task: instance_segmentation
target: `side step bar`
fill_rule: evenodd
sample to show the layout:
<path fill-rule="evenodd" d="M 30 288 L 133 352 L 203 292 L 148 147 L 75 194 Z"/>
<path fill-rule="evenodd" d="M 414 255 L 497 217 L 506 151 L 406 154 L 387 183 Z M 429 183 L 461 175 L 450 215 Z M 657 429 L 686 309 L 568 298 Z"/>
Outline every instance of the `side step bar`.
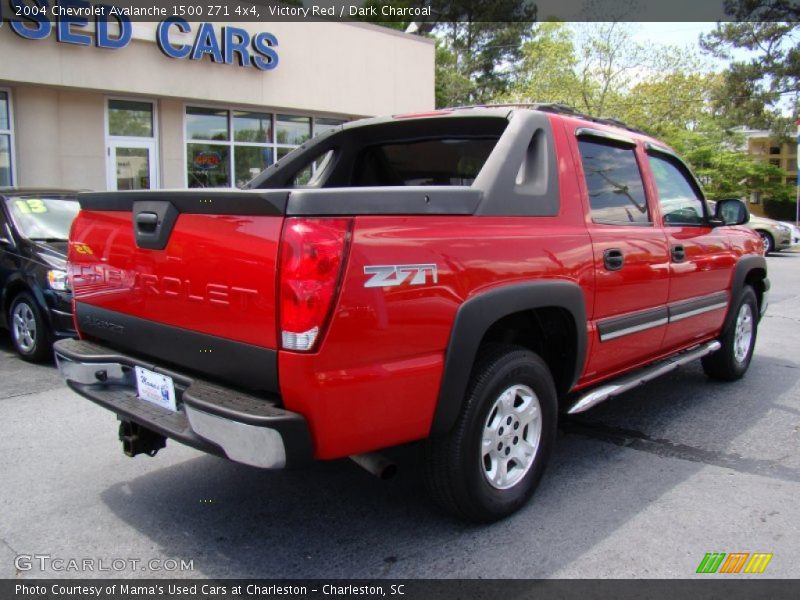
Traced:
<path fill-rule="evenodd" d="M 701 345 L 693 349 L 678 354 L 628 375 L 623 376 L 613 382 L 594 389 L 581 396 L 567 413 L 571 415 L 583 412 L 602 402 L 661 376 L 676 369 L 681 366 L 721 349 L 721 344 L 715 340 Z"/>

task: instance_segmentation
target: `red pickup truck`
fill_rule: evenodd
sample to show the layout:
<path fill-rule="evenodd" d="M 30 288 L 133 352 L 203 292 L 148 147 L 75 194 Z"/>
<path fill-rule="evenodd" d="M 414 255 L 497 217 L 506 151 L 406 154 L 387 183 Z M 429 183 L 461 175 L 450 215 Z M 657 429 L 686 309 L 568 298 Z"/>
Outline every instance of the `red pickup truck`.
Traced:
<path fill-rule="evenodd" d="M 377 449 L 427 439 L 427 480 L 437 502 L 462 518 L 491 522 L 522 507 L 538 483 L 554 443 L 559 412 L 577 413 L 698 357 L 710 377 L 726 380 L 741 378 L 750 364 L 759 320 L 767 305 L 769 284 L 760 236 L 744 226 L 748 211 L 737 199 L 720 201 L 711 215 L 697 179 L 671 149 L 638 131 L 549 104 L 526 107 L 474 107 L 353 122 L 315 138 L 264 171 L 243 190 L 206 189 L 82 194 L 68 253 L 79 339 L 56 343 L 57 362 L 70 388 L 118 415 L 125 453 L 154 455 L 169 438 L 242 463 L 267 468 L 296 467 L 312 459 L 371 458 Z"/>

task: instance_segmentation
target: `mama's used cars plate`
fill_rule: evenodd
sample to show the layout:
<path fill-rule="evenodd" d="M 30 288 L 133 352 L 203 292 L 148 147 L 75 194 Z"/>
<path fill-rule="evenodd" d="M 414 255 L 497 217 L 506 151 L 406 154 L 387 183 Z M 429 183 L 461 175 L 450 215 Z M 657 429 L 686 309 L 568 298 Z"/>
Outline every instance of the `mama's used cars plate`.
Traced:
<path fill-rule="evenodd" d="M 177 411 L 173 378 L 143 368 L 135 365 L 135 370 L 138 398 L 172 411 Z"/>

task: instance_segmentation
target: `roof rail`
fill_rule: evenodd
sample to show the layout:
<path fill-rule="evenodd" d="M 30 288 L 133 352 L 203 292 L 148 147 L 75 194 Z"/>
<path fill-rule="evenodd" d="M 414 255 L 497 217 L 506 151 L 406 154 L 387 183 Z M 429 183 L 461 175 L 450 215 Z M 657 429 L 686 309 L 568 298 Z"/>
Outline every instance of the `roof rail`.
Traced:
<path fill-rule="evenodd" d="M 568 114 L 581 115 L 574 108 L 565 104 L 557 103 L 544 103 L 540 102 L 526 103 L 511 102 L 509 103 L 494 103 L 470 105 L 463 105 L 447 107 L 440 110 L 454 110 L 484 108 L 522 108 L 564 114 Z"/>
<path fill-rule="evenodd" d="M 615 118 L 597 117 L 583 113 L 568 105 L 560 103 L 534 103 L 494 103 L 473 105 L 453 106 L 440 110 L 454 110 L 484 108 L 520 108 L 573 116 L 593 122 L 622 128 L 632 132 L 645 135 L 649 135 L 647 132 L 630 126 Z"/>

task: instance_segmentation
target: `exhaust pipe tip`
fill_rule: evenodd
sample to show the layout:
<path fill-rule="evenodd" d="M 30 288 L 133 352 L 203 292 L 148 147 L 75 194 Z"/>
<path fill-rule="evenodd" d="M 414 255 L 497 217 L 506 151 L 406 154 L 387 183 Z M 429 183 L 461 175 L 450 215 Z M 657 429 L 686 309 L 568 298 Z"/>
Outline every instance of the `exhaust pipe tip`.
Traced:
<path fill-rule="evenodd" d="M 385 481 L 393 478 L 397 473 L 397 465 L 386 457 L 377 453 L 362 453 L 364 454 L 352 455 L 349 457 L 351 460 L 371 474 Z"/>

